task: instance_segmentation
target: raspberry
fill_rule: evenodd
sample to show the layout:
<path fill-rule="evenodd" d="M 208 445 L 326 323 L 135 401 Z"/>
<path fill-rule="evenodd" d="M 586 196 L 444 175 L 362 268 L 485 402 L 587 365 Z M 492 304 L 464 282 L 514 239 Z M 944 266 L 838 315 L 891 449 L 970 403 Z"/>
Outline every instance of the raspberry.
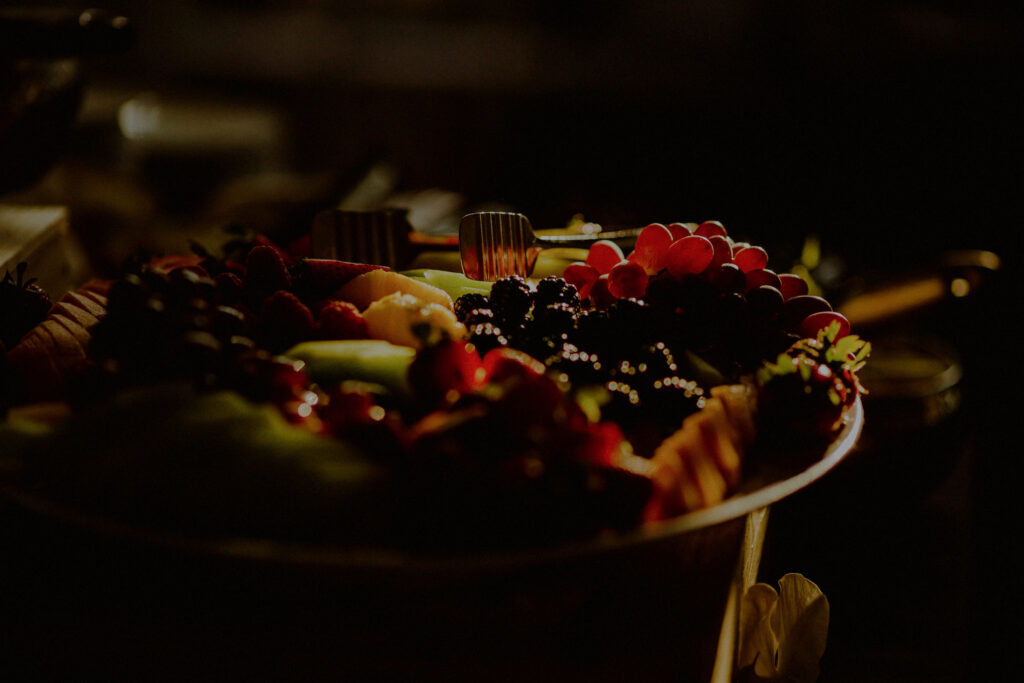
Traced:
<path fill-rule="evenodd" d="M 274 247 L 267 245 L 260 245 L 252 248 L 246 259 L 246 285 L 262 292 L 272 292 L 289 289 L 292 284 L 287 265 L 280 251 Z"/>
<path fill-rule="evenodd" d="M 260 324 L 265 341 L 272 350 L 282 350 L 308 338 L 314 329 L 314 320 L 311 312 L 293 293 L 283 290 L 278 290 L 269 296 L 264 302 L 261 313 Z"/>
<path fill-rule="evenodd" d="M 319 313 L 320 337 L 324 339 L 363 339 L 368 336 L 366 323 L 355 304 L 343 301 L 333 301 L 323 306 Z"/>

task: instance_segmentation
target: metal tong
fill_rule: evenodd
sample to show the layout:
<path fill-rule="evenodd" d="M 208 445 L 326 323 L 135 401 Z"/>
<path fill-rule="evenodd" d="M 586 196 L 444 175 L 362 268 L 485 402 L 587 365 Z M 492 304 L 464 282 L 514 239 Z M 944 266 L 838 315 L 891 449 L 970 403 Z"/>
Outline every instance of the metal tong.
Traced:
<path fill-rule="evenodd" d="M 589 245 L 600 240 L 634 240 L 643 228 L 634 228 L 585 234 L 572 234 L 539 236 L 533 230 L 528 218 L 520 213 L 508 212 L 478 212 L 468 214 L 461 219 L 459 231 L 459 244 L 462 267 L 466 276 L 472 279 L 494 281 L 513 275 L 527 276 L 532 272 L 541 251 L 545 248 Z"/>

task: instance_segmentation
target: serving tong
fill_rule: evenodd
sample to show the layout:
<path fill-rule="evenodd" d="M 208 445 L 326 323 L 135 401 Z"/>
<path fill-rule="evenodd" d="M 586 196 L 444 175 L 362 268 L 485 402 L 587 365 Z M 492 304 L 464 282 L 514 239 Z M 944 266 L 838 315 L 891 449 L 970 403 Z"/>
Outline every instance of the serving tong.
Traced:
<path fill-rule="evenodd" d="M 462 266 L 465 276 L 477 280 L 495 281 L 513 275 L 526 277 L 532 272 L 541 251 L 545 248 L 577 246 L 586 246 L 600 240 L 634 240 L 643 228 L 636 228 L 588 233 L 580 233 L 540 236 L 535 233 L 528 218 L 522 214 L 513 212 L 474 212 L 466 215 L 461 219 L 458 238 Z"/>
<path fill-rule="evenodd" d="M 319 212 L 314 218 L 311 236 L 311 253 L 316 258 L 330 259 L 386 266 L 395 269 L 406 268 L 420 251 L 433 248 L 453 248 L 457 245 L 456 236 L 433 236 L 416 232 L 410 225 L 407 209 L 383 209 L 368 211 L 330 209 Z"/>

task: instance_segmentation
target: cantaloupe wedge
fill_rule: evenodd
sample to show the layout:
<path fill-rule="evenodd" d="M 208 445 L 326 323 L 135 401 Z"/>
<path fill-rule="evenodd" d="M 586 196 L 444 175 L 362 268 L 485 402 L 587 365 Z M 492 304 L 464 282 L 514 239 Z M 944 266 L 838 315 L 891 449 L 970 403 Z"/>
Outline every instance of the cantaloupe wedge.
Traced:
<path fill-rule="evenodd" d="M 58 327 L 62 330 L 70 335 L 81 347 L 84 355 L 88 348 L 91 339 L 91 335 L 88 329 L 74 320 L 72 320 L 61 314 L 52 314 L 43 324 L 53 327 Z"/>
<path fill-rule="evenodd" d="M 76 305 L 71 304 L 67 299 L 63 298 L 55 303 L 49 312 L 49 316 L 59 316 L 72 321 L 87 331 L 99 321 L 99 318 L 91 312 Z"/>
<path fill-rule="evenodd" d="M 450 310 L 454 309 L 451 295 L 438 287 L 393 271 L 373 270 L 354 278 L 337 290 L 335 297 L 351 302 L 362 311 L 369 307 L 373 302 L 391 294 L 408 294 L 429 303 L 434 303 Z"/>
<path fill-rule="evenodd" d="M 105 309 L 107 302 L 107 296 L 94 290 L 80 290 L 81 295 L 91 300 Z"/>
<path fill-rule="evenodd" d="M 105 296 L 94 291 L 85 294 L 78 291 L 67 292 L 51 309 L 47 318 L 27 333 L 7 355 L 7 366 L 15 381 L 18 401 L 48 401 L 62 398 L 66 381 L 76 373 L 86 359 L 91 330 L 105 314 Z"/>
<path fill-rule="evenodd" d="M 752 398 L 747 388 L 741 385 L 721 385 L 707 400 L 703 409 L 686 417 L 679 430 L 664 440 L 656 450 L 651 462 L 655 470 L 654 480 L 658 493 L 647 514 L 653 519 L 676 515 L 717 504 L 734 491 L 740 482 L 745 451 L 752 440 Z"/>
<path fill-rule="evenodd" d="M 63 350 L 62 354 L 54 358 L 57 365 L 62 371 L 70 370 L 86 359 L 86 348 L 75 335 L 53 318 L 49 318 L 39 324 L 40 332 L 49 336 L 51 346 Z"/>
<path fill-rule="evenodd" d="M 64 295 L 61 300 L 85 310 L 98 318 L 102 317 L 105 313 L 105 307 L 96 300 L 78 292 L 72 291 Z"/>

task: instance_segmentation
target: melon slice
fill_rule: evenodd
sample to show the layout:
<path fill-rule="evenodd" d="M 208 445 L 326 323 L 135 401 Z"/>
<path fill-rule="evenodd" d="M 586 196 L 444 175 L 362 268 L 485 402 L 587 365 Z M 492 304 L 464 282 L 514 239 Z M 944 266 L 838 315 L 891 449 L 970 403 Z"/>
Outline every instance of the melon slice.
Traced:
<path fill-rule="evenodd" d="M 434 302 L 429 302 L 408 294 L 394 293 L 373 302 L 363 313 L 363 318 L 366 323 L 368 336 L 375 339 L 382 339 L 395 344 L 419 349 L 447 338 L 454 339 L 463 339 L 468 335 L 465 326 L 458 321 L 452 310 Z"/>
<path fill-rule="evenodd" d="M 392 271 L 374 270 L 355 277 L 336 291 L 335 297 L 351 302 L 364 312 L 372 303 L 391 294 L 408 294 L 429 303 L 434 303 L 450 310 L 453 309 L 452 297 L 444 290 L 420 280 Z"/>
<path fill-rule="evenodd" d="M 454 300 L 467 293 L 477 293 L 485 295 L 489 295 L 492 282 L 473 280 L 460 273 L 436 269 L 419 269 L 411 271 L 404 271 L 403 274 L 444 290 Z"/>
<path fill-rule="evenodd" d="M 285 356 L 306 362 L 306 370 L 314 381 L 324 386 L 330 386 L 346 380 L 357 380 L 380 385 L 399 395 L 409 395 L 409 389 L 407 381 L 408 368 L 417 353 L 413 348 L 394 344 L 378 339 L 355 340 L 309 341 L 300 343 L 285 352 Z"/>

